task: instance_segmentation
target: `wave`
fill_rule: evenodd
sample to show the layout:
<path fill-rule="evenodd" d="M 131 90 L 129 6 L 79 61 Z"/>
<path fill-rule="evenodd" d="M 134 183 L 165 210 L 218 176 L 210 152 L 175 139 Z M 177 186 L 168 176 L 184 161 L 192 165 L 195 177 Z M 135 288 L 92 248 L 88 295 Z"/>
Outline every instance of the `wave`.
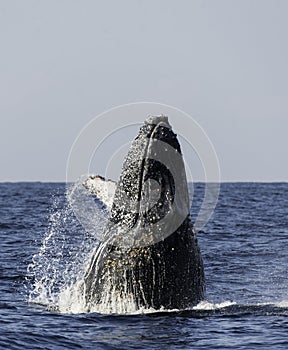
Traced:
<path fill-rule="evenodd" d="M 150 316 L 154 316 L 158 317 L 165 316 L 172 316 L 194 318 L 217 317 L 241 317 L 239 318 L 254 316 L 252 317 L 271 316 L 288 316 L 288 301 L 283 301 L 272 303 L 241 304 L 239 304 L 236 302 L 229 301 L 225 301 L 220 303 L 214 303 L 207 301 L 203 301 L 199 303 L 199 304 L 192 308 L 183 310 L 151 310 L 153 309 L 142 311 L 144 310 L 139 310 L 138 314 L 144 314 Z"/>

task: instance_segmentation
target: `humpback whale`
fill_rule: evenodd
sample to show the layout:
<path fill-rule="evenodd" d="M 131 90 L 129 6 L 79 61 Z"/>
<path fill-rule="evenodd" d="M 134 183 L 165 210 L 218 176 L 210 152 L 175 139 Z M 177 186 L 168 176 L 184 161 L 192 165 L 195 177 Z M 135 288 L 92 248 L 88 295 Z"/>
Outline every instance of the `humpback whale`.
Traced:
<path fill-rule="evenodd" d="M 204 268 L 198 243 L 191 219 L 187 182 L 184 163 L 179 142 L 166 116 L 148 116 L 132 144 L 124 161 L 120 178 L 117 184 L 109 180 L 108 192 L 115 192 L 113 200 L 108 205 L 110 211 L 104 231 L 103 238 L 93 253 L 84 277 L 84 292 L 87 311 L 91 310 L 96 305 L 103 303 L 110 303 L 128 300 L 132 301 L 136 309 L 151 308 L 156 310 L 163 309 L 182 309 L 192 307 L 204 299 L 205 287 Z M 100 199 L 105 185 L 105 179 L 99 176 L 90 179 L 84 184 L 88 189 L 94 183 L 93 191 Z"/>

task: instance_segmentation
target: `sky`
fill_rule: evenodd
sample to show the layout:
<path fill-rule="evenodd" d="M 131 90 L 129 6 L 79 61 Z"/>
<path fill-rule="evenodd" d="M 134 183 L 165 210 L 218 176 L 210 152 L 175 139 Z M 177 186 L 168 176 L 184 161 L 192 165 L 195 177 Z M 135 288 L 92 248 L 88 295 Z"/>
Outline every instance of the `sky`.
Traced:
<path fill-rule="evenodd" d="M 288 23 L 287 19 L 288 1 L 284 0 L 125 0 L 119 1 L 77 0 L 51 0 L 47 1 L 31 0 L 0 0 L 0 181 L 65 181 L 67 161 L 73 144 L 80 132 L 92 119 L 110 109 L 125 104 L 147 101 L 169 105 L 181 110 L 190 115 L 198 123 L 208 136 L 218 156 L 222 181 L 288 181 L 287 151 L 288 147 L 288 47 L 287 43 Z M 135 115 L 135 121 L 144 120 L 146 115 Z M 202 175 L 195 174 L 194 180 L 203 180 Z M 122 118 L 119 112 L 114 118 Z M 102 151 L 103 161 L 107 155 Z M 151 106 L 151 115 L 156 113 Z M 191 156 L 185 153 L 186 160 Z M 115 141 L 115 148 L 120 146 Z"/>

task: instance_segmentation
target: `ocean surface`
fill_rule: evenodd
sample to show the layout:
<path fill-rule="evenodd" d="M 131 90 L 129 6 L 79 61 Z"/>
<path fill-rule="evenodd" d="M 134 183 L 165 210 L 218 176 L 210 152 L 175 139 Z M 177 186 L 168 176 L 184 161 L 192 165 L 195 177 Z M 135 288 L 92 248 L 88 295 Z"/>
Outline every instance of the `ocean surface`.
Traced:
<path fill-rule="evenodd" d="M 210 220 L 198 234 L 198 238 L 205 266 L 206 282 L 206 300 L 191 310 L 182 310 L 154 312 L 149 310 L 131 314 L 84 313 L 80 300 L 71 291 L 70 285 L 77 286 L 77 280 L 84 270 L 87 258 L 97 243 L 97 237 L 92 233 L 100 230 L 105 216 L 100 209 L 89 211 L 81 194 L 68 192 L 64 183 L 0 183 L 0 309 L 0 349 L 7 349 L 235 349 L 288 349 L 288 183 L 225 183 L 221 185 L 221 190 L 216 209 Z M 194 195 L 191 215 L 195 218 L 203 199 L 204 184 L 194 184 Z M 72 201 L 78 209 L 76 215 L 71 206 Z M 84 228 L 78 219 L 88 222 Z"/>

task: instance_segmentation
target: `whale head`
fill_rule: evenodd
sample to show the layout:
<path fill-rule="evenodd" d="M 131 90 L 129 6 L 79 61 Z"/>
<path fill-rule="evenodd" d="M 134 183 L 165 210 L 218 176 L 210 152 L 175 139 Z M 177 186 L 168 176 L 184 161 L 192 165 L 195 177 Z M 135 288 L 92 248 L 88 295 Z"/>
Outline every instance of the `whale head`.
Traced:
<path fill-rule="evenodd" d="M 140 308 L 168 309 L 183 308 L 193 306 L 203 299 L 205 286 L 203 263 L 189 212 L 190 207 L 189 202 L 187 182 L 183 158 L 177 136 L 173 131 L 166 116 L 148 116 L 137 136 L 133 141 L 123 164 L 121 175 L 117 185 L 111 210 L 104 233 L 104 239 L 95 250 L 84 278 L 85 282 L 85 297 L 88 310 L 92 310 L 95 305 L 104 305 L 104 309 L 116 307 L 113 312 L 126 310 L 126 306 L 132 302 L 136 310 Z"/>
<path fill-rule="evenodd" d="M 130 148 L 122 167 L 120 178 L 116 189 L 105 237 L 114 238 L 114 243 L 123 246 L 147 246 L 158 242 L 164 239 L 174 232 L 183 222 L 189 214 L 190 207 L 184 163 L 179 142 L 168 121 L 168 117 L 162 116 L 151 116 L 147 118 Z"/>

